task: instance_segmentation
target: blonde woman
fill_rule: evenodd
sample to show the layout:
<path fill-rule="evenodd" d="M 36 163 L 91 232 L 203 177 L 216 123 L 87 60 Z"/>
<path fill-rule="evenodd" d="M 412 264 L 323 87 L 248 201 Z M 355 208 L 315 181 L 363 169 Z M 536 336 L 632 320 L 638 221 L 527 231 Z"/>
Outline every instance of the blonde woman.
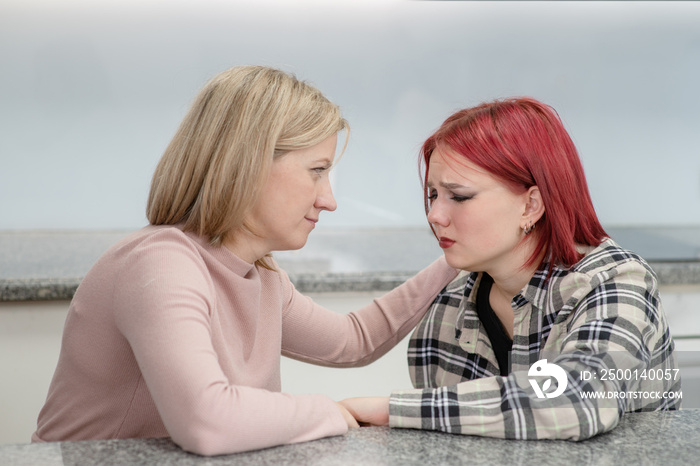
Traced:
<path fill-rule="evenodd" d="M 269 254 L 273 251 L 302 248 L 322 212 L 337 208 L 327 176 L 335 158 L 338 131 L 348 128 L 338 108 L 313 87 L 280 70 L 254 66 L 233 68 L 215 77 L 201 91 L 164 154 L 154 174 L 147 209 L 150 225 L 118 242 L 101 257 L 83 280 L 70 306 L 59 361 L 33 441 L 51 441 L 143 437 L 170 437 L 183 449 L 203 455 L 224 454 L 342 434 L 358 424 L 342 406 L 323 395 L 292 395 L 281 393 L 280 354 L 326 366 L 358 366 L 368 364 L 389 350 L 418 323 L 436 294 L 457 275 L 442 258 L 402 286 L 355 313 L 342 315 L 327 311 L 300 294 Z"/>

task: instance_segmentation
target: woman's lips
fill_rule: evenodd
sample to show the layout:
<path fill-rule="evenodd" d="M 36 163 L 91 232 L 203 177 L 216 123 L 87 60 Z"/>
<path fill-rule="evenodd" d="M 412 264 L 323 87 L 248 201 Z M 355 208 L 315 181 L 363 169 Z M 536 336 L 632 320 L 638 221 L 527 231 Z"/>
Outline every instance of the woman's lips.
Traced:
<path fill-rule="evenodd" d="M 449 238 L 445 237 L 440 237 L 439 240 L 439 245 L 442 249 L 446 249 L 450 247 L 455 244 L 455 241 Z"/>

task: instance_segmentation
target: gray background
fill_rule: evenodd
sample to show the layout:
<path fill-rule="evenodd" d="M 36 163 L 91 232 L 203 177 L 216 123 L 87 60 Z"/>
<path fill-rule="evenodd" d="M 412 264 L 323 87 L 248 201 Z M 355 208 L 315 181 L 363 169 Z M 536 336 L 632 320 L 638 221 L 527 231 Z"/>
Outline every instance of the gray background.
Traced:
<path fill-rule="evenodd" d="M 152 171 L 197 91 L 214 74 L 237 64 L 262 64 L 283 68 L 314 84 L 341 107 L 352 127 L 349 148 L 332 176 L 339 210 L 321 217 L 320 229 L 412 227 L 425 225 L 416 163 L 418 148 L 425 137 L 456 109 L 500 96 L 529 95 L 551 104 L 559 111 L 580 151 L 598 214 L 605 226 L 700 226 L 700 157 L 697 138 L 700 121 L 700 2 L 600 2 L 242 1 L 78 1 L 0 0 L 0 229 L 134 229 L 146 224 L 144 208 Z"/>

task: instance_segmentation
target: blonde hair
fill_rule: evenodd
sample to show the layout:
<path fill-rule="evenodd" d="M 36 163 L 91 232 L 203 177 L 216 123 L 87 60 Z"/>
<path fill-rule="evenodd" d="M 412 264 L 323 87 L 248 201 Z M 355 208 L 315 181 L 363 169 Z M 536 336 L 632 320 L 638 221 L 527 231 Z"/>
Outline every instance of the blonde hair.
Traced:
<path fill-rule="evenodd" d="M 147 218 L 152 225 L 184 224 L 184 230 L 206 237 L 212 245 L 220 245 L 232 232 L 245 227 L 244 220 L 249 208 L 255 204 L 274 159 L 290 151 L 308 148 L 349 127 L 336 105 L 331 102 L 316 88 L 283 71 L 261 66 L 242 66 L 230 69 L 216 76 L 201 90 L 164 153 L 153 175 L 147 206 Z M 267 266 L 263 258 L 259 265 Z"/>

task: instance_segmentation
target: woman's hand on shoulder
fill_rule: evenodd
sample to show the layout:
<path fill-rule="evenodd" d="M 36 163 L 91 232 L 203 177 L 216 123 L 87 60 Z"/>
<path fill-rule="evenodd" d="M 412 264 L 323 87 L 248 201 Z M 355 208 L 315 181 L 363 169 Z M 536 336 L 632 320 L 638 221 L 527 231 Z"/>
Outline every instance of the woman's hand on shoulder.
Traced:
<path fill-rule="evenodd" d="M 358 397 L 356 398 L 350 398 L 340 401 L 338 404 L 346 409 L 360 425 L 371 426 L 389 426 L 389 397 Z"/>

